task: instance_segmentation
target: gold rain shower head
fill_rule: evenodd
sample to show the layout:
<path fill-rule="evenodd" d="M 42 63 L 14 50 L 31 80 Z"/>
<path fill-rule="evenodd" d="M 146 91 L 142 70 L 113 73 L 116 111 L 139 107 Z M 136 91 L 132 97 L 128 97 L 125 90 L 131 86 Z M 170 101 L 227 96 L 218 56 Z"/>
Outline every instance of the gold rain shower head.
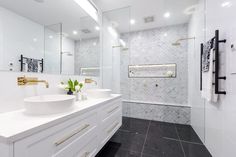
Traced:
<path fill-rule="evenodd" d="M 181 38 L 176 41 L 177 42 L 172 43 L 172 46 L 180 46 L 182 44 L 179 42 L 186 40 L 195 39 L 195 37 L 192 37 L 188 38 Z"/>

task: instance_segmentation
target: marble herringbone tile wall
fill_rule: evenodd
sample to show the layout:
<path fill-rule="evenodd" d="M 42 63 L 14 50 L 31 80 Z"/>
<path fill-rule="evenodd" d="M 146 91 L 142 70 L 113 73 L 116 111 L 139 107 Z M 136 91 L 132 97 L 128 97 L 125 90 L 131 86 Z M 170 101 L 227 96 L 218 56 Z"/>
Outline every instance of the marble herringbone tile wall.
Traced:
<path fill-rule="evenodd" d="M 187 41 L 182 41 L 180 46 L 173 46 L 172 43 L 179 39 L 188 37 L 188 24 L 181 24 L 172 26 L 164 27 L 125 34 L 121 35 L 122 39 L 129 43 L 129 51 L 125 51 L 121 53 L 121 92 L 123 96 L 123 99 L 128 101 L 123 103 L 123 116 L 130 117 L 153 120 L 183 124 L 190 124 L 190 108 L 187 101 L 188 89 L 188 66 Z M 128 78 L 128 65 L 153 64 L 167 64 L 170 63 L 177 63 L 177 78 Z"/>
<path fill-rule="evenodd" d="M 180 24 L 182 25 L 177 25 L 153 29 L 142 31 L 134 32 L 127 34 L 122 35 L 122 37 L 125 41 L 129 40 L 129 51 L 124 51 L 121 55 L 121 92 L 124 96 L 123 98 L 127 100 L 144 101 L 148 101 L 160 103 L 183 105 L 187 105 L 188 80 L 187 47 L 187 41 L 183 41 L 180 46 L 173 46 L 172 43 L 181 38 L 186 38 L 188 35 L 188 28 L 187 24 Z M 167 64 L 170 63 L 177 63 L 177 78 L 128 78 L 128 65 L 151 64 Z M 155 85 L 158 84 L 158 87 Z"/>
<path fill-rule="evenodd" d="M 123 102 L 123 116 L 125 117 L 129 117 L 143 119 L 159 121 L 167 122 L 171 123 L 184 124 L 190 124 L 190 109 L 192 108 L 185 106 L 177 106 L 154 104 L 143 103 L 131 102 Z"/>

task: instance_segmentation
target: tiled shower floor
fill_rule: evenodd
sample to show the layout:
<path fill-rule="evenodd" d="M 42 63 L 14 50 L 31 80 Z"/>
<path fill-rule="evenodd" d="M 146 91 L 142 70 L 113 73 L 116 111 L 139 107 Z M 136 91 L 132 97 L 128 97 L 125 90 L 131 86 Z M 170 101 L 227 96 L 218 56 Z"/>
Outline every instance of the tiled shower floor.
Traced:
<path fill-rule="evenodd" d="M 96 157 L 212 157 L 206 148 L 202 143 L 194 131 L 191 126 L 174 124 L 154 121 L 136 119 L 132 118 L 128 118 L 124 117 L 122 126 L 112 138 L 104 147 L 98 154 Z"/>

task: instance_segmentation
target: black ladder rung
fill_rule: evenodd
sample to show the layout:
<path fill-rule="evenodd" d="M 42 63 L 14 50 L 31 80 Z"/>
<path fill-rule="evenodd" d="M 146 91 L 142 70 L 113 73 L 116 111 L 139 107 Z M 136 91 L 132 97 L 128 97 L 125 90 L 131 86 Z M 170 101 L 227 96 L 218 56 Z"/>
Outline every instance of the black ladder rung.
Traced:
<path fill-rule="evenodd" d="M 226 80 L 226 76 L 222 77 L 218 77 L 217 79 L 219 79 Z"/>
<path fill-rule="evenodd" d="M 225 38 L 224 40 L 220 40 L 217 42 L 222 43 L 226 43 L 227 40 Z"/>
<path fill-rule="evenodd" d="M 220 91 L 216 92 L 216 94 L 222 94 L 226 95 L 226 91 Z"/>

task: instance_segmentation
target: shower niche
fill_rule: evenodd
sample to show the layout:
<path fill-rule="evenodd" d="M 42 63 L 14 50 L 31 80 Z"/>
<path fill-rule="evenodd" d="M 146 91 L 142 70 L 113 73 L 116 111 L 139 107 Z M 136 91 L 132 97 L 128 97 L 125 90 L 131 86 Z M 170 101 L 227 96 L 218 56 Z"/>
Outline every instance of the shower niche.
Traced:
<path fill-rule="evenodd" d="M 177 66 L 174 62 L 173 64 L 155 64 L 137 65 L 130 65 L 128 66 L 129 74 L 128 72 L 129 78 L 175 78 L 177 75 Z"/>

